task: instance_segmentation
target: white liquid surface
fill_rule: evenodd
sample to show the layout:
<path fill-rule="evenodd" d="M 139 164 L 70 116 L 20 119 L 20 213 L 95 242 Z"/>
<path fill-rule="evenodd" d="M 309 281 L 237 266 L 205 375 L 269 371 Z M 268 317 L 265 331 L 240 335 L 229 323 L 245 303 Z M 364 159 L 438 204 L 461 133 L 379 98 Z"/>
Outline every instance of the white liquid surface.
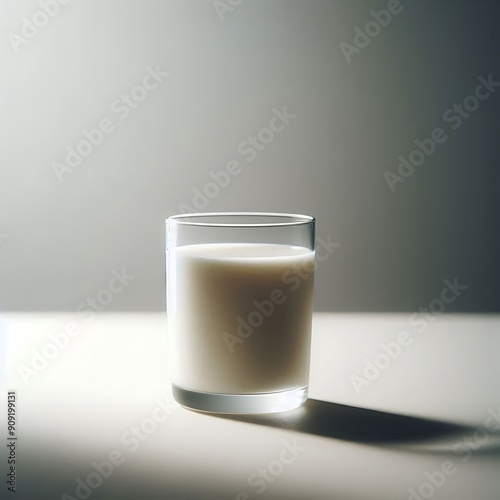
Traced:
<path fill-rule="evenodd" d="M 169 312 L 169 347 L 171 355 L 172 382 L 180 387 L 194 391 L 234 394 L 252 394 L 293 389 L 308 386 L 314 269 L 314 252 L 304 247 L 272 244 L 202 244 L 178 247 L 170 257 L 169 270 L 175 274 L 169 276 L 168 304 Z M 256 302 L 267 309 L 260 311 Z M 240 326 L 244 320 L 247 326 Z"/>

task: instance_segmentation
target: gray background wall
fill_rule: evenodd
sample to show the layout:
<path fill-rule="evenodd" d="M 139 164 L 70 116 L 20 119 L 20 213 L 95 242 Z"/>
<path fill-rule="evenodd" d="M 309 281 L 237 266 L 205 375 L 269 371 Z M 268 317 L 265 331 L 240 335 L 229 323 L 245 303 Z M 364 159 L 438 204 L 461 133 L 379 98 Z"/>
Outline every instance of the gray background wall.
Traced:
<path fill-rule="evenodd" d="M 402 11 L 348 63 L 339 44 L 353 43 L 355 26 L 362 28 L 372 19 L 371 10 L 387 9 L 387 1 L 245 0 L 219 18 L 211 0 L 72 1 L 62 6 L 33 37 L 20 44 L 24 16 L 30 20 L 42 8 L 34 1 L 7 1 L 0 3 L 1 108 L 0 121 L 0 308 L 5 311 L 75 310 L 78 304 L 105 288 L 113 269 L 125 268 L 135 278 L 106 310 L 162 310 L 164 306 L 164 219 L 192 201 L 194 188 L 203 189 L 210 180 L 209 172 L 222 170 L 230 160 L 237 160 L 243 171 L 205 207 L 205 211 L 248 210 L 304 212 L 318 217 L 318 234 L 341 245 L 317 270 L 316 309 L 336 311 L 415 311 L 439 296 L 444 280 L 456 278 L 469 287 L 446 311 L 498 311 L 500 299 L 499 176 L 498 121 L 500 89 L 494 93 L 456 130 L 442 120 L 444 111 L 474 93 L 480 74 L 500 82 L 500 3 L 496 1 L 401 0 Z M 391 193 L 383 172 L 396 172 L 398 155 L 408 156 L 415 147 L 414 140 L 428 137 L 436 127 L 443 127 L 449 138 Z M 66 146 L 74 147 L 83 139 L 82 130 L 94 128 L 107 117 L 115 127 L 72 172 L 57 178 L 52 162 L 65 162 Z M 297 115 L 251 163 L 237 151 L 239 144 L 268 124 L 276 107 Z M 126 118 L 111 104 L 142 81 L 148 66 L 170 73 Z"/>

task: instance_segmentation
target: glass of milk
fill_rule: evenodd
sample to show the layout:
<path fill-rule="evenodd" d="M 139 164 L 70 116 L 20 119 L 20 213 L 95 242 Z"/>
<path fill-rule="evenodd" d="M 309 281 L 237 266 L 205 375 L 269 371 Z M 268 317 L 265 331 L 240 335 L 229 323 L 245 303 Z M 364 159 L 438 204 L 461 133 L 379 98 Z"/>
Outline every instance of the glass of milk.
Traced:
<path fill-rule="evenodd" d="M 170 373 L 173 395 L 177 402 L 186 407 L 202 411 L 228 413 L 263 413 L 283 411 L 298 407 L 307 399 L 308 390 L 313 302 L 315 219 L 311 216 L 274 213 L 231 213 L 177 214 L 167 219 L 167 243 L 166 247 L 167 275 L 168 343 Z"/>

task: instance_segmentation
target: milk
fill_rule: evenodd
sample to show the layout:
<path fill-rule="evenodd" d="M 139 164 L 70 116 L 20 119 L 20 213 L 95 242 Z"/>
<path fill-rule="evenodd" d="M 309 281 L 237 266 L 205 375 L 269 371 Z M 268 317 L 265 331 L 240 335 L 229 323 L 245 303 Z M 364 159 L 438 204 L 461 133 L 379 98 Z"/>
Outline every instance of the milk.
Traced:
<path fill-rule="evenodd" d="M 308 386 L 314 270 L 314 252 L 304 247 L 273 244 L 200 244 L 177 247 L 169 257 L 170 283 L 168 293 L 169 325 L 169 346 L 172 383 L 182 388 L 202 392 L 233 394 L 252 394 L 288 390 Z"/>

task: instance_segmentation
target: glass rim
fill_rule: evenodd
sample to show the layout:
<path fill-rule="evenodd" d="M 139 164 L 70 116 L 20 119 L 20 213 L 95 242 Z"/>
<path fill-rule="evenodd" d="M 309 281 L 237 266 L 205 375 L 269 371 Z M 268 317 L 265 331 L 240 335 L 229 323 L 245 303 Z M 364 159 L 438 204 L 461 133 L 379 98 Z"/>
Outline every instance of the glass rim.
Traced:
<path fill-rule="evenodd" d="M 300 214 L 269 212 L 208 212 L 204 213 L 191 213 L 172 215 L 167 218 L 166 222 L 172 221 L 178 224 L 194 226 L 215 227 L 236 227 L 240 228 L 247 227 L 270 227 L 297 226 L 310 224 L 314 224 L 316 219 L 312 216 Z M 230 217 L 280 218 L 284 220 L 280 222 L 256 222 L 252 223 L 246 222 L 221 222 L 192 220 L 192 219 L 215 218 L 223 218 Z"/>

